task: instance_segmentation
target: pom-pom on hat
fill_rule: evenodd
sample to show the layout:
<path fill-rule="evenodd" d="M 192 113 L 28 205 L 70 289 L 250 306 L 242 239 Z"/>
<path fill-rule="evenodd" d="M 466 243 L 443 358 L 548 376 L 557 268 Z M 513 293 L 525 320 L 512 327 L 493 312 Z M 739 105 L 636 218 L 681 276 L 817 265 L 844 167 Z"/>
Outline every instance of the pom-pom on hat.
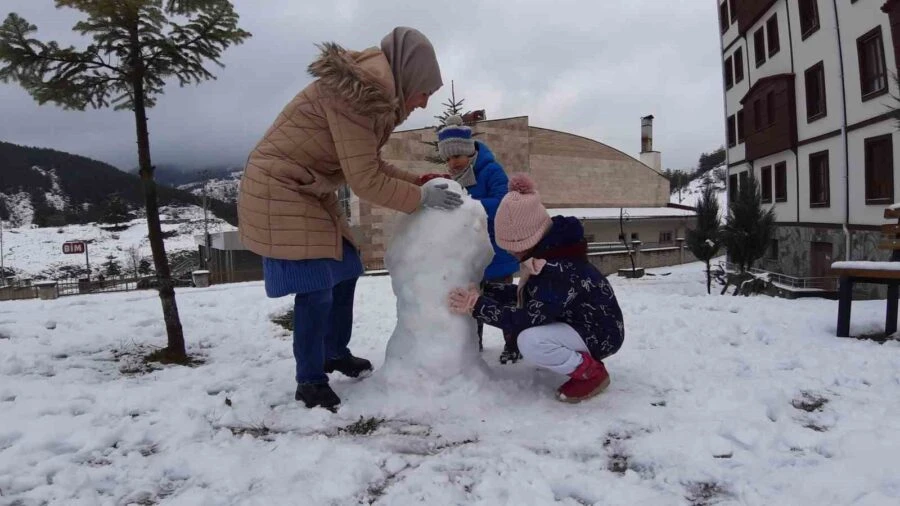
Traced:
<path fill-rule="evenodd" d="M 511 176 L 509 183 L 509 191 L 500 203 L 494 219 L 495 238 L 498 245 L 508 251 L 519 253 L 527 251 L 537 245 L 552 225 L 551 218 L 541 202 L 540 196 L 532 179 L 527 174 L 519 173 Z"/>
<path fill-rule="evenodd" d="M 438 147 L 441 157 L 446 160 L 453 156 L 461 155 L 470 157 L 474 155 L 476 150 L 471 128 L 463 124 L 463 118 L 457 115 L 453 115 L 446 119 L 446 125 L 438 130 Z"/>

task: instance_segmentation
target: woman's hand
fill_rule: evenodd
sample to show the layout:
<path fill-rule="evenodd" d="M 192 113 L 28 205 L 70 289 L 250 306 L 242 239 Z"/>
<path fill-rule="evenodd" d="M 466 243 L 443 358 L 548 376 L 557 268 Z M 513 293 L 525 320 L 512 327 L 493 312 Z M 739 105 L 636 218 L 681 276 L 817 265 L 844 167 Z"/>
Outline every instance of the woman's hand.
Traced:
<path fill-rule="evenodd" d="M 452 210 L 462 205 L 463 199 L 458 193 L 448 190 L 448 183 L 442 183 L 422 188 L 421 206 L 426 207 L 445 210 Z"/>
<path fill-rule="evenodd" d="M 478 291 L 473 285 L 467 288 L 456 288 L 450 291 L 448 301 L 448 305 L 451 312 L 462 315 L 471 314 L 480 295 Z"/>

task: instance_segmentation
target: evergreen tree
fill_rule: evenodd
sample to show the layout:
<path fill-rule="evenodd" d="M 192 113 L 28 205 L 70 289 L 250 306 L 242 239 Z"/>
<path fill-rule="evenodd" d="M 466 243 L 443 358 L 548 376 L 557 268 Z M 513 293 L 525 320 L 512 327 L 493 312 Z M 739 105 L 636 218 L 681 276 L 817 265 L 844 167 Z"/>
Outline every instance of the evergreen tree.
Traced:
<path fill-rule="evenodd" d="M 697 259 L 704 262 L 706 266 L 707 290 L 711 294 L 711 282 L 712 278 L 710 262 L 718 254 L 721 244 L 721 219 L 719 205 L 717 198 L 717 192 L 712 185 L 704 186 L 703 192 L 697 206 L 697 218 L 695 227 L 687 232 L 686 242 L 688 247 Z"/>
<path fill-rule="evenodd" d="M 146 258 L 142 258 L 139 262 L 138 267 L 138 273 L 141 275 L 148 275 L 152 273 L 152 264 Z"/>
<path fill-rule="evenodd" d="M 463 113 L 463 104 L 466 99 L 462 99 L 457 100 L 455 96 L 455 86 L 453 81 L 451 81 L 451 94 L 447 101 L 442 104 L 446 109 L 440 115 L 434 117 L 439 121 L 437 125 L 433 127 L 436 132 L 446 125 L 447 118 L 456 115 L 462 116 L 469 113 Z M 445 163 L 438 150 L 438 140 L 433 141 L 424 141 L 425 144 L 432 146 L 434 152 L 426 156 L 426 161 L 441 165 Z M 477 133 L 472 135 L 477 137 Z"/>
<path fill-rule="evenodd" d="M 159 292 L 167 331 L 168 345 L 156 358 L 179 363 L 187 362 L 184 338 L 159 222 L 157 187 L 153 174 L 147 117 L 147 110 L 155 104 L 168 79 L 177 79 L 181 85 L 198 83 L 215 77 L 206 67 L 207 61 L 222 66 L 220 59 L 224 49 L 242 42 L 251 35 L 238 27 L 238 16 L 229 0 L 55 0 L 56 7 L 73 7 L 88 17 L 72 29 L 91 38 L 93 42 L 81 50 L 35 39 L 36 27 L 12 12 L 0 27 L 0 82 L 17 82 L 41 104 L 51 102 L 68 109 L 83 110 L 89 107 L 132 111 L 135 117 L 140 178 L 143 186 L 151 249 L 159 280 Z"/>
<path fill-rule="evenodd" d="M 131 215 L 127 206 L 123 200 L 117 195 L 114 195 L 108 199 L 105 205 L 104 213 L 101 222 L 116 225 L 123 223 L 131 219 Z"/>
<path fill-rule="evenodd" d="M 702 153 L 699 159 L 695 177 L 698 177 L 723 164 L 726 159 L 725 147 L 723 146 L 712 152 L 708 153 Z"/>
<path fill-rule="evenodd" d="M 764 256 L 771 243 L 774 232 L 775 217 L 773 209 L 763 210 L 762 205 L 760 188 L 753 171 L 749 171 L 746 184 L 742 184 L 736 197 L 729 205 L 729 213 L 722 231 L 723 241 L 732 262 L 738 266 L 741 273 L 745 273 L 758 260 Z"/>
<path fill-rule="evenodd" d="M 110 276 L 120 276 L 122 273 L 120 262 L 111 254 L 106 257 L 107 261 L 103 264 L 104 270 L 105 275 Z"/>

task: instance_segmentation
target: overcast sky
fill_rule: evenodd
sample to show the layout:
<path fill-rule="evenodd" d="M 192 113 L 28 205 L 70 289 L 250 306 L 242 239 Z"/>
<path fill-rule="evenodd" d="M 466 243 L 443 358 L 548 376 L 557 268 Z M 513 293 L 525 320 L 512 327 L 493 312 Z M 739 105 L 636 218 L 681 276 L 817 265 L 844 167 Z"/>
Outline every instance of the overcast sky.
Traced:
<path fill-rule="evenodd" d="M 399 129 L 432 125 L 450 91 L 451 78 L 468 109 L 486 109 L 489 119 L 528 115 L 532 126 L 561 130 L 593 138 L 636 156 L 640 148 L 640 116 L 655 115 L 654 147 L 662 152 L 663 167 L 682 168 L 695 166 L 699 155 L 723 144 L 722 92 L 716 7 L 712 0 L 460 0 L 454 2 L 381 0 L 336 0 L 309 2 L 290 0 L 234 0 L 243 28 L 254 34 L 246 43 L 227 50 L 217 80 L 182 89 L 173 83 L 149 114 L 153 163 L 203 167 L 242 164 L 249 151 L 291 97 L 310 81 L 305 69 L 316 53 L 313 43 L 331 39 L 352 50 L 374 46 L 396 25 L 414 26 L 427 35 L 435 45 L 445 83 L 425 111 L 418 110 Z M 0 140 L 27 145 L 49 147 L 106 161 L 126 171 L 136 166 L 133 114 L 108 110 L 80 112 L 64 111 L 52 105 L 39 106 L 17 84 L 0 84 Z M 39 27 L 38 36 L 82 46 L 84 41 L 69 29 L 78 18 L 76 11 L 54 9 L 52 0 L 1 0 L 0 17 L 14 11 Z"/>

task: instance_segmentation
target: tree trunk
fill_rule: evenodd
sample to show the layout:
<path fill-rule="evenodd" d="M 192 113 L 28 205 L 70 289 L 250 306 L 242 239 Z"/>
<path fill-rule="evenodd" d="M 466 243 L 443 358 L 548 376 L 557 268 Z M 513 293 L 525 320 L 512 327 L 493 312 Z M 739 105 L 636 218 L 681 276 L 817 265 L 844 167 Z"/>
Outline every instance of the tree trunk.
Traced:
<path fill-rule="evenodd" d="M 157 186 L 153 176 L 154 169 L 151 162 L 149 137 L 143 83 L 144 68 L 140 53 L 138 34 L 136 28 L 132 33 L 132 55 L 135 55 L 133 82 L 134 96 L 134 109 L 136 124 L 140 175 L 144 192 L 148 229 L 148 234 L 158 281 L 158 287 L 168 339 L 167 346 L 160 358 L 165 361 L 183 362 L 187 360 L 183 331 L 176 302 L 175 293 L 161 230 L 157 193 Z"/>
<path fill-rule="evenodd" d="M 711 272 L 710 261 L 706 259 L 706 267 L 707 287 L 708 295 L 711 295 L 711 279 L 712 275 Z"/>

